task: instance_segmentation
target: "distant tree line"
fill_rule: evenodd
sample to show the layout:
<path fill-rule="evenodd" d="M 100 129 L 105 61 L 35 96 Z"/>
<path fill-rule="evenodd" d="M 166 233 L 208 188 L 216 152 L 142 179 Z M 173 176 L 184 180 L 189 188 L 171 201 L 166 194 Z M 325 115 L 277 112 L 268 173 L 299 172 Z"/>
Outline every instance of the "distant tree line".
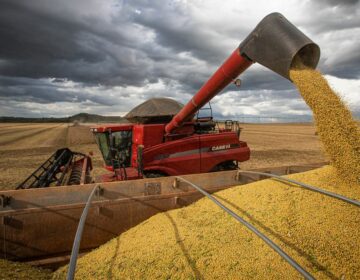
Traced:
<path fill-rule="evenodd" d="M 104 116 L 93 114 L 81 113 L 73 116 L 57 118 L 51 117 L 36 118 L 14 117 L 8 117 L 6 116 L 0 117 L 0 122 L 5 123 L 74 123 L 72 122 L 86 123 L 111 122 L 121 123 L 128 122 L 123 117 L 117 116 Z"/>

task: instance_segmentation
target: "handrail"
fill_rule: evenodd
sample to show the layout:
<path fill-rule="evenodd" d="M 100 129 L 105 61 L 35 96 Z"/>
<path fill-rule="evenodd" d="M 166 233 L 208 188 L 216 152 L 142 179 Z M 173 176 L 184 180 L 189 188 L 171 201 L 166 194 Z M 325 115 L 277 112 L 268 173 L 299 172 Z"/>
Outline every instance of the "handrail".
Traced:
<path fill-rule="evenodd" d="M 92 200 L 94 195 L 95 194 L 97 189 L 100 189 L 100 185 L 95 185 L 92 191 L 89 196 L 86 204 L 81 215 L 76 233 L 74 240 L 70 259 L 68 272 L 67 275 L 67 280 L 73 280 L 74 278 L 76 266 L 82 235 L 85 223 L 91 203 Z"/>

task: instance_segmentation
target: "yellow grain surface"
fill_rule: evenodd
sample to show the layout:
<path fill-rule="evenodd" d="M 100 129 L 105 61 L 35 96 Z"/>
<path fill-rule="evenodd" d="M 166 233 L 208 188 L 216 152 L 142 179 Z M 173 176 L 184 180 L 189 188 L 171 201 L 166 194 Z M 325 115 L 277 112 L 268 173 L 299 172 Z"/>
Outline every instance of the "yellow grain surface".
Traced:
<path fill-rule="evenodd" d="M 7 261 L 3 259 L 0 259 L 0 279 L 5 280 L 21 279 L 32 280 L 42 280 L 51 279 L 51 271 L 42 269 L 28 265 L 23 263 L 13 262 Z"/>
<path fill-rule="evenodd" d="M 156 215 L 105 244 L 78 260 L 76 279 L 228 279 L 303 279 L 296 271 L 257 237 L 207 199 L 203 198 L 190 206 Z M 273 180 L 264 180 L 253 183 L 235 187 L 216 193 L 217 197 L 234 211 L 261 230 L 318 279 L 337 279 L 345 276 L 345 279 L 360 279 L 360 209 L 356 207 L 334 199 Z M 339 180 L 333 167 L 328 166 L 305 173 L 291 175 L 289 177 L 360 200 L 360 185 L 352 186 Z M 54 273 L 54 279 L 64 279 L 68 267 L 63 267 Z"/>
<path fill-rule="evenodd" d="M 290 71 L 290 76 L 299 90 L 302 96 L 313 112 L 317 128 L 318 133 L 323 144 L 324 150 L 330 158 L 331 164 L 337 168 L 339 175 L 348 180 L 360 182 L 360 129 L 357 123 L 353 118 L 350 111 L 338 95 L 331 89 L 326 80 L 318 71 L 310 69 L 299 69 Z"/>

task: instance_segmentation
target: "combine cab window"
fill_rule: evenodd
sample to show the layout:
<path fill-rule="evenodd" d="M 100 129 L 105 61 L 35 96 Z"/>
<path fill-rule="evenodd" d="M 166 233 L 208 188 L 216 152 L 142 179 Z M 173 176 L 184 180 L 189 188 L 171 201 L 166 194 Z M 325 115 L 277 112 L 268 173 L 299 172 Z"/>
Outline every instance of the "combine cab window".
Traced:
<path fill-rule="evenodd" d="M 117 169 L 121 161 L 126 167 L 130 166 L 131 156 L 132 135 L 132 131 L 116 131 L 118 132 L 107 133 L 109 132 L 100 133 L 96 133 L 96 139 L 100 150 L 102 154 L 106 165 L 111 166 L 114 164 Z M 112 159 L 115 159 L 113 163 Z"/>
<path fill-rule="evenodd" d="M 132 137 L 132 131 L 116 131 L 118 132 L 114 132 L 111 134 L 113 138 L 113 147 L 118 153 L 120 158 L 124 163 L 126 167 L 130 166 L 131 153 Z"/>
<path fill-rule="evenodd" d="M 96 133 L 96 139 L 100 150 L 102 154 L 106 165 L 111 165 L 111 158 L 108 137 L 108 133 Z"/>

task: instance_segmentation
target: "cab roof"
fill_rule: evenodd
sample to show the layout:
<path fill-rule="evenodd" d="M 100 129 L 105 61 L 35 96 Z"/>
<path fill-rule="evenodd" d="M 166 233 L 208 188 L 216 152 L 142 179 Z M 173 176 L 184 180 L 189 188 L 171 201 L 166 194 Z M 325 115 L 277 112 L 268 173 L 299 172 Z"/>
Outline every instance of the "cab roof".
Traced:
<path fill-rule="evenodd" d="M 111 132 L 117 131 L 132 130 L 134 124 L 130 124 L 126 123 L 128 124 L 103 124 L 98 126 L 94 126 L 89 129 L 94 132 L 98 132 L 100 133 L 104 132 L 113 131 Z"/>

